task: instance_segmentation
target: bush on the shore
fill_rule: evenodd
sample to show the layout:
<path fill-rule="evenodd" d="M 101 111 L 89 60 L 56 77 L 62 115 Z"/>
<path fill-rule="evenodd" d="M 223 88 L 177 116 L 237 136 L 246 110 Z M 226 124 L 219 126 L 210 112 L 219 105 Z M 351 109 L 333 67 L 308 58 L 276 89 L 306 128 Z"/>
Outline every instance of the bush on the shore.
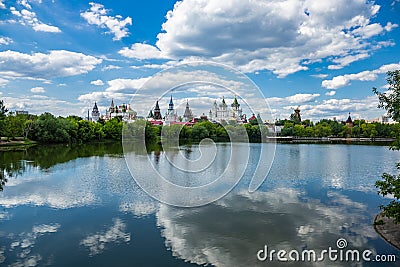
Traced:
<path fill-rule="evenodd" d="M 393 218 L 394 223 L 400 223 L 400 175 L 395 175 L 384 173 L 382 176 L 382 180 L 376 181 L 375 185 L 378 189 L 378 194 L 385 196 L 390 195 L 395 198 L 388 204 L 380 207 L 383 211 L 383 215 L 389 218 Z M 386 110 L 389 117 L 398 122 L 400 121 L 400 70 L 387 72 L 387 81 L 389 86 L 387 93 L 379 93 L 376 88 L 373 88 L 373 92 L 379 97 L 379 103 L 378 107 Z M 390 149 L 395 150 L 400 150 L 400 136 L 398 131 L 392 134 L 397 138 L 397 141 L 392 145 Z M 400 163 L 397 164 L 397 169 L 400 169 Z"/>

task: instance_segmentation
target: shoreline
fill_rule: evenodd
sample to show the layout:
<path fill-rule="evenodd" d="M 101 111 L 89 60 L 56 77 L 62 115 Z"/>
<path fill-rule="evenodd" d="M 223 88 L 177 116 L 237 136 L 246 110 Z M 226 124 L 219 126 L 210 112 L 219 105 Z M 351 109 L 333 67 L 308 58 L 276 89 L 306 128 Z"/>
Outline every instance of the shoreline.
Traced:
<path fill-rule="evenodd" d="M 13 140 L 11 141 L 0 141 L 0 151 L 8 151 L 25 150 L 25 149 L 39 144 L 38 142 L 30 140 Z"/>
<path fill-rule="evenodd" d="M 376 232 L 387 242 L 399 250 L 400 250 L 400 224 L 394 224 L 393 219 L 387 217 L 382 215 L 382 211 L 375 216 L 373 225 Z M 383 220 L 383 224 L 378 222 Z"/>
<path fill-rule="evenodd" d="M 364 145 L 371 145 L 382 146 L 391 145 L 397 139 L 391 138 L 350 138 L 328 137 L 296 137 L 290 136 L 284 137 L 278 136 L 276 137 L 267 137 L 265 144 L 266 143 L 293 144 L 331 144 Z M 12 140 L 10 141 L 0 141 L 0 151 L 11 151 L 24 150 L 30 147 L 38 145 L 55 145 L 48 143 L 42 143 L 30 140 Z M 100 143 L 117 142 L 121 142 L 121 140 L 103 140 L 99 141 L 88 142 L 93 144 Z M 184 139 L 182 143 L 180 142 L 181 145 L 190 144 L 195 144 L 200 142 L 197 140 L 188 140 Z M 228 143 L 231 141 L 223 140 L 218 141 L 213 140 L 216 142 Z M 75 145 L 70 143 L 59 143 L 59 145 Z M 248 142 L 251 143 L 262 143 L 260 142 Z"/>
<path fill-rule="evenodd" d="M 378 137 L 374 138 L 350 137 L 346 138 L 338 137 L 306 137 L 284 136 L 277 136 L 275 137 L 267 137 L 267 141 L 274 142 L 280 142 L 303 143 L 333 143 L 331 144 L 338 143 L 391 143 L 397 140 L 394 138 L 382 138 Z"/>

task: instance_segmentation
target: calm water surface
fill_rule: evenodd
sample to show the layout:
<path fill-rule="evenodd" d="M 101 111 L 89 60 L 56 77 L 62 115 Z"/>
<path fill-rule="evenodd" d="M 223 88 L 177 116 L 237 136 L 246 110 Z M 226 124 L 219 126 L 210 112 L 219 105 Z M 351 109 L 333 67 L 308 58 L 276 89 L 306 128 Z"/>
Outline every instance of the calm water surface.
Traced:
<path fill-rule="evenodd" d="M 277 145 L 275 160 L 268 178 L 256 193 L 249 193 L 247 189 L 258 159 L 252 156 L 244 177 L 232 192 L 217 202 L 199 208 L 176 208 L 161 204 L 146 195 L 136 184 L 129 173 L 120 144 L 97 144 L 77 147 L 59 146 L 35 147 L 22 152 L 0 152 L 0 170 L 8 180 L 0 194 L 0 266 L 193 266 L 200 265 L 227 266 L 310 266 L 319 264 L 264 262 L 257 261 L 256 253 L 266 245 L 272 249 L 298 250 L 313 249 L 320 251 L 329 247 L 336 248 L 337 239 L 346 238 L 349 249 L 370 249 L 376 254 L 400 254 L 375 233 L 372 222 L 381 205 L 389 201 L 378 196 L 374 184 L 383 172 L 395 172 L 395 163 L 400 160 L 400 153 L 381 146 L 339 145 L 297 145 L 283 144 Z M 179 183 L 187 183 L 166 161 L 164 152 L 154 151 L 148 154 L 158 170 L 168 173 Z M 218 144 L 217 160 L 225 162 L 229 145 Z M 182 148 L 187 158 L 197 158 L 197 146 Z M 357 263 L 366 266 L 399 266 L 400 258 L 396 263 Z M 323 262 L 319 266 L 350 266 L 345 262 Z M 260 144 L 251 144 L 251 156 L 260 149 Z M 221 169 L 210 170 L 215 173 L 221 173 Z"/>

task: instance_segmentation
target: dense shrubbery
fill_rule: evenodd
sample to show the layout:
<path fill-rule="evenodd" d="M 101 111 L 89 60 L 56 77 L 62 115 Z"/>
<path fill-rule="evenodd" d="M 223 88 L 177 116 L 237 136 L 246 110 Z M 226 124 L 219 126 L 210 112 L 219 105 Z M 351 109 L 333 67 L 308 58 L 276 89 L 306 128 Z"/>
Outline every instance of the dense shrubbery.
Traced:
<path fill-rule="evenodd" d="M 248 136 L 249 142 L 261 142 L 261 137 L 260 128 L 262 129 L 263 133 L 268 134 L 268 130 L 266 126 L 262 125 L 261 126 L 248 124 L 242 125 L 227 125 L 223 126 L 219 124 L 215 124 L 208 121 L 199 122 L 191 126 L 181 125 L 176 124 L 168 126 L 153 126 L 148 122 L 140 120 L 129 124 L 124 128 L 125 133 L 133 139 L 143 140 L 144 133 L 146 140 L 154 140 L 158 141 L 162 139 L 166 141 L 171 140 L 175 140 L 179 137 L 180 142 L 192 141 L 196 142 L 208 137 L 216 141 L 246 141 Z"/>
<path fill-rule="evenodd" d="M 392 199 L 389 204 L 381 206 L 384 215 L 390 218 L 393 218 L 395 223 L 400 223 L 400 174 L 394 174 L 384 173 L 381 180 L 376 181 L 375 185 L 378 189 L 378 194 L 385 196 L 389 195 Z M 378 96 L 379 102 L 378 108 L 382 108 L 386 110 L 389 117 L 398 122 L 400 122 L 400 70 L 396 70 L 387 72 L 388 91 L 384 93 L 378 92 L 376 88 L 373 88 L 373 92 Z M 386 130 L 396 136 L 397 140 L 391 147 L 392 150 L 400 150 L 400 136 L 398 133 L 398 128 L 393 129 L 393 134 L 390 130 Z M 400 170 L 400 163 L 398 163 L 396 168 Z"/>
<path fill-rule="evenodd" d="M 118 118 L 114 118 L 106 122 L 102 121 L 98 123 L 85 120 L 76 116 L 70 116 L 66 118 L 62 117 L 56 117 L 49 113 L 44 113 L 39 116 L 33 115 L 17 114 L 10 113 L 2 119 L 0 123 L 1 124 L 0 135 L 10 138 L 23 137 L 43 143 L 80 143 L 94 141 L 99 141 L 107 139 L 120 140 L 122 135 L 122 130 L 123 122 Z"/>
<path fill-rule="evenodd" d="M 358 137 L 373 138 L 377 137 L 392 138 L 397 138 L 400 133 L 400 124 L 387 124 L 375 122 L 368 123 L 364 120 L 355 120 L 352 128 L 337 121 L 324 119 L 314 125 L 311 121 L 307 120 L 300 123 L 296 123 L 290 120 L 283 120 L 277 123 L 283 126 L 281 133 L 282 136 L 311 137 L 327 137 L 331 136 L 338 137 Z"/>

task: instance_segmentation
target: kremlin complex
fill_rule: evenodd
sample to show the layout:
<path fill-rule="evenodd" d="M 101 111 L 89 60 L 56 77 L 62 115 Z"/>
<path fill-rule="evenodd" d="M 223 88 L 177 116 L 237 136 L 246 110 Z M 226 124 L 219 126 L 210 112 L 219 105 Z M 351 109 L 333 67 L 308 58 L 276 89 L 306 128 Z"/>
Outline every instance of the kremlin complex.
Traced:
<path fill-rule="evenodd" d="M 186 101 L 185 111 L 184 109 L 182 116 L 179 116 L 177 111 L 174 107 L 173 99 L 171 95 L 169 102 L 167 111 L 163 114 L 160 108 L 159 101 L 157 100 L 154 107 L 149 112 L 146 118 L 138 116 L 137 112 L 132 109 L 130 105 L 123 104 L 119 106 L 115 105 L 113 99 L 110 105 L 107 109 L 105 114 L 101 115 L 96 102 L 95 103 L 91 113 L 91 119 L 88 112 L 88 118 L 96 122 L 100 119 L 107 121 L 116 117 L 122 117 L 122 120 L 128 122 L 138 119 L 145 119 L 154 125 L 162 125 L 183 124 L 190 125 L 194 123 L 198 120 L 208 120 L 214 123 L 230 122 L 234 121 L 239 124 L 247 123 L 248 121 L 245 113 L 244 115 L 236 96 L 231 104 L 227 104 L 224 97 L 222 99 L 219 104 L 216 99 L 207 114 L 204 113 L 197 119 L 190 108 L 189 101 Z M 256 119 L 254 115 L 248 120 Z"/>

